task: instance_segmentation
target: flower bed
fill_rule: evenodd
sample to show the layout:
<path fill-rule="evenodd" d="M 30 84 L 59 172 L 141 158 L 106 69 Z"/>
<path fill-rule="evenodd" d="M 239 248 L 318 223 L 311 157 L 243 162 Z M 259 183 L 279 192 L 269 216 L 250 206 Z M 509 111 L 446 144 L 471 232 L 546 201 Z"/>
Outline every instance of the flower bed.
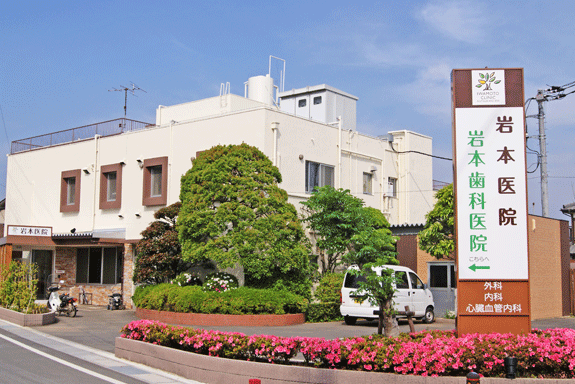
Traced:
<path fill-rule="evenodd" d="M 267 336 L 263 335 L 247 336 L 243 334 L 204 330 L 173 326 L 149 320 L 141 320 L 130 323 L 123 328 L 121 337 L 206 355 L 236 359 L 286 364 L 300 351 L 304 357 L 306 365 L 325 368 L 385 372 L 431 376 L 464 376 L 472 370 L 486 376 L 503 377 L 503 357 L 508 356 L 518 357 L 518 375 L 526 377 L 575 378 L 575 330 L 557 329 L 543 331 L 535 330 L 529 334 L 517 336 L 509 334 L 470 334 L 456 339 L 454 331 L 426 331 L 390 338 L 374 335 L 366 338 L 362 337 L 330 340 L 319 338 Z"/>

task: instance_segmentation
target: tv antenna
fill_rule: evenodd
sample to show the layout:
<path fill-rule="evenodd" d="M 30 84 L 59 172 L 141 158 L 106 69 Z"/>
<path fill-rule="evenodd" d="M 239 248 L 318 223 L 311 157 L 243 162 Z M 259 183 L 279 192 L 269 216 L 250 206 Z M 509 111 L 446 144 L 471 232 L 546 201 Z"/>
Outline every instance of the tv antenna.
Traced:
<path fill-rule="evenodd" d="M 148 93 L 146 91 L 142 89 L 132 82 L 130 82 L 132 86 L 128 87 L 124 87 L 126 86 L 121 85 L 119 89 L 115 88 L 108 90 L 109 91 L 123 91 L 125 94 L 124 114 L 124 118 L 126 117 L 127 109 L 127 95 L 129 91 L 133 96 L 137 96 L 134 91 L 142 91 L 146 93 Z"/>

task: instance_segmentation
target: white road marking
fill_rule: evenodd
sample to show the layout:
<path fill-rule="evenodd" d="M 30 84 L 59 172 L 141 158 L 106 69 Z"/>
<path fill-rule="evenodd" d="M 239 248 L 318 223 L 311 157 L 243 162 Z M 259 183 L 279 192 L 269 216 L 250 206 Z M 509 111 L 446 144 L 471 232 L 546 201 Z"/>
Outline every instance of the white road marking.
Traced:
<path fill-rule="evenodd" d="M 0 334 L 0 338 L 17 345 L 30 351 L 47 358 L 69 367 L 111 383 L 116 384 L 126 384 L 125 382 L 116 380 L 74 364 L 48 354 L 18 341 L 10 338 L 4 335 Z"/>

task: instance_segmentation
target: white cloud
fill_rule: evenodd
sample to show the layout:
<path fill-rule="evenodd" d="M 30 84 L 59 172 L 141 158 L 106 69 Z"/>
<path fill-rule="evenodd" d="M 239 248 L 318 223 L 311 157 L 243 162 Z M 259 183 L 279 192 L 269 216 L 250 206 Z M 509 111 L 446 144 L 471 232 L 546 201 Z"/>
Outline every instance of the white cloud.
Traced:
<path fill-rule="evenodd" d="M 447 1 L 449 2 L 431 3 L 427 4 L 419 13 L 418 16 L 431 27 L 437 30 L 448 37 L 462 42 L 481 44 L 486 41 L 486 32 L 490 24 L 490 19 L 492 12 L 489 11 L 491 6 L 465 1 Z"/>
<path fill-rule="evenodd" d="M 419 69 L 415 80 L 409 84 L 403 84 L 396 89 L 397 94 L 401 95 L 405 100 L 414 104 L 419 112 L 428 115 L 439 117 L 445 122 L 449 122 L 451 111 L 450 102 L 451 98 L 450 91 L 450 75 L 452 67 L 445 63 L 438 63 Z"/>

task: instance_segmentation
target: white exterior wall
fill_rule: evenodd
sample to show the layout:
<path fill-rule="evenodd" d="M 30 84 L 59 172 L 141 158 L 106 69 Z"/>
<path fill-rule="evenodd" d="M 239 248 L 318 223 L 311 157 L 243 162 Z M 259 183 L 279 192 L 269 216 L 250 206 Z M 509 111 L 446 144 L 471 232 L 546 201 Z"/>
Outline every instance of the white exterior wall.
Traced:
<path fill-rule="evenodd" d="M 409 151 L 416 151 L 427 154 L 432 154 L 432 142 L 430 137 L 409 131 L 395 131 L 390 133 L 394 136 L 394 148 L 399 152 L 404 152 L 397 155 L 397 167 L 399 175 L 398 186 L 398 205 L 396 215 L 397 224 L 421 224 L 425 223 L 425 214 L 431 210 L 434 204 L 433 195 L 432 162 L 431 157 Z"/>
<path fill-rule="evenodd" d="M 292 115 L 234 95 L 226 95 L 227 105 L 222 106 L 220 97 L 169 107 L 158 108 L 157 120 L 162 126 L 20 153 L 8 156 L 6 225 L 51 226 L 54 233 L 68 233 L 73 227 L 78 232 L 119 230 L 125 229 L 125 239 L 139 239 L 141 233 L 153 219 L 153 213 L 163 206 L 142 206 L 143 172 L 136 160 L 168 156 L 167 206 L 179 200 L 181 178 L 192 166 L 191 159 L 196 153 L 220 144 L 225 145 L 246 143 L 257 147 L 273 161 L 276 160 L 284 181 L 279 186 L 288 192 L 289 200 L 299 209 L 299 202 L 308 197 L 305 191 L 305 164 L 306 160 L 335 166 L 335 187 L 341 186 L 364 200 L 367 205 L 385 211 L 391 224 L 422 223 L 432 204 L 432 190 L 431 157 L 414 154 L 395 154 L 387 141 L 346 130 L 341 130 L 342 144 L 341 169 L 338 170 L 338 128 Z M 122 171 L 122 205 L 120 209 L 100 210 L 99 205 L 100 183 L 100 166 L 125 162 Z M 62 171 L 90 168 L 94 164 L 90 174 L 81 173 L 80 212 L 60 213 L 60 183 Z M 431 138 L 408 131 L 394 132 L 396 151 L 411 149 L 431 154 Z M 399 196 L 388 205 L 382 197 L 387 190 L 387 177 L 399 178 Z M 373 175 L 373 194 L 363 194 L 363 172 L 371 172 L 372 166 L 377 168 Z M 277 153 L 274 154 L 274 134 L 271 123 L 279 123 L 277 131 Z M 230 105 L 240 110 L 225 112 Z"/>

